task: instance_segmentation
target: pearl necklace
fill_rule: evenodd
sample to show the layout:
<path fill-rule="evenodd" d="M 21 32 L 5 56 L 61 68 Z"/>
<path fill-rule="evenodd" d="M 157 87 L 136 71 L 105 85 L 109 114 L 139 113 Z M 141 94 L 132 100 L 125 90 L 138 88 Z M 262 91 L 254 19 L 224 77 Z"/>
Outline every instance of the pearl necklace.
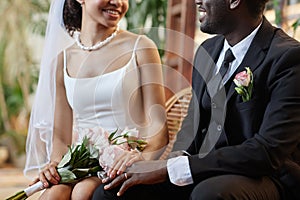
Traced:
<path fill-rule="evenodd" d="M 97 50 L 98 49 L 110 42 L 114 37 L 116 37 L 117 34 L 119 30 L 119 26 L 117 26 L 116 30 L 108 37 L 104 40 L 99 42 L 92 46 L 88 47 L 89 46 L 85 46 L 81 43 L 80 36 L 80 32 L 76 32 L 74 36 L 75 36 L 75 39 L 76 43 L 82 50 L 89 51 Z"/>

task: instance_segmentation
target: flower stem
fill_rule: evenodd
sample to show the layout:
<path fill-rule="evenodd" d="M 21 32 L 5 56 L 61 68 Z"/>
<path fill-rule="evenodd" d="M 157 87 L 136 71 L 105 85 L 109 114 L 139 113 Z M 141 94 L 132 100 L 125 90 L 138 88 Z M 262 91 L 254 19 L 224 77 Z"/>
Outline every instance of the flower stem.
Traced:
<path fill-rule="evenodd" d="M 19 192 L 12 196 L 6 199 L 7 200 L 23 200 L 27 199 L 27 196 L 25 192 L 24 191 L 20 191 L 22 192 Z"/>

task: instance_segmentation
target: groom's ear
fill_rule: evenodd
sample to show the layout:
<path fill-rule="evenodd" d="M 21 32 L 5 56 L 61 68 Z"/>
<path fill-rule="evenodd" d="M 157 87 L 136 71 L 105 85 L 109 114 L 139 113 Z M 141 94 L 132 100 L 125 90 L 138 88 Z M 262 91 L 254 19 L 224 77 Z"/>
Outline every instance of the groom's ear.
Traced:
<path fill-rule="evenodd" d="M 229 0 L 229 7 L 231 10 L 235 9 L 241 4 L 241 0 Z"/>
<path fill-rule="evenodd" d="M 83 3 L 84 5 L 84 1 L 86 0 L 75 0 L 82 5 Z"/>

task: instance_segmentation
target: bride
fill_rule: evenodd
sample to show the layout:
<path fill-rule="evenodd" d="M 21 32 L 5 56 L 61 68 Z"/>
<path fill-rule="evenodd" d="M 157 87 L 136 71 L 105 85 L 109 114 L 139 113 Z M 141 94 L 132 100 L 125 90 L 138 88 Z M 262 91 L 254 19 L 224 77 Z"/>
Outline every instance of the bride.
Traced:
<path fill-rule="evenodd" d="M 38 86 L 30 121 L 27 142 L 27 159 L 24 171 L 27 176 L 36 177 L 33 182 L 42 181 L 46 189 L 39 199 L 90 199 L 95 189 L 102 181 L 97 177 L 90 177 L 73 184 L 58 184 L 60 180 L 56 168 L 62 157 L 68 151 L 68 145 L 82 142 L 82 138 L 88 133 L 99 134 L 98 130 L 103 129 L 108 132 L 112 132 L 116 130 L 120 133 L 126 129 L 137 129 L 139 136 L 148 142 L 143 152 L 124 150 L 117 155 L 110 155 L 111 151 L 102 151 L 102 165 L 106 168 L 108 176 L 113 177 L 121 174 L 131 163 L 143 159 L 158 159 L 168 141 L 164 104 L 164 91 L 160 58 L 156 46 L 149 38 L 120 29 L 118 25 L 128 10 L 128 0 L 53 0 L 50 8 L 44 52 L 42 59 Z"/>

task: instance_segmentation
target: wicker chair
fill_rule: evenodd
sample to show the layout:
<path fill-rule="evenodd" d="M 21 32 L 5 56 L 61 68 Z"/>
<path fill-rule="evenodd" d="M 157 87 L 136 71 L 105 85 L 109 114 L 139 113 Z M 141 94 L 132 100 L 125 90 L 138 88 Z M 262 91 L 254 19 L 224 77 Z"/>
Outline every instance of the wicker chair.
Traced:
<path fill-rule="evenodd" d="M 172 96 L 166 103 L 167 122 L 169 137 L 169 142 L 164 153 L 161 155 L 160 159 L 166 159 L 172 150 L 174 143 L 176 140 L 176 136 L 181 127 L 183 119 L 184 119 L 187 114 L 189 103 L 191 99 L 192 94 L 190 86 L 180 91 Z"/>

